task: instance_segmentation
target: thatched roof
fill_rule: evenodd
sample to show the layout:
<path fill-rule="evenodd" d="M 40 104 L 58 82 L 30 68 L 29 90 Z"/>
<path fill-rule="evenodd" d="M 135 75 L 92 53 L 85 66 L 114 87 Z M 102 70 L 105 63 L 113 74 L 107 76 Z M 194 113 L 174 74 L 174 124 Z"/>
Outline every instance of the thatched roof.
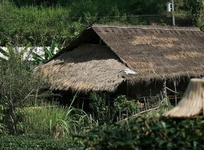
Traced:
<path fill-rule="evenodd" d="M 140 79 L 139 80 L 143 79 L 146 80 L 153 78 L 172 78 L 180 76 L 186 76 L 204 75 L 204 33 L 197 28 L 190 28 L 168 27 L 137 26 L 127 27 L 94 26 L 93 29 L 103 40 L 121 59 L 126 65 L 139 74 L 134 80 Z"/>
<path fill-rule="evenodd" d="M 194 78 L 192 79 L 191 79 L 185 92 L 184 95 L 181 100 L 178 104 L 177 106 L 176 106 L 172 109 L 164 113 L 163 116 L 170 117 L 192 117 L 200 114 L 204 115 L 204 79 L 198 79 Z"/>
<path fill-rule="evenodd" d="M 85 30 L 66 48 L 57 54 L 52 60 L 42 67 L 44 71 L 50 78 L 52 85 L 60 89 L 76 89 L 88 91 L 92 89 L 97 90 L 103 90 L 114 91 L 121 82 L 128 79 L 132 84 L 140 81 L 148 81 L 152 79 L 171 79 L 185 76 L 194 77 L 199 77 L 204 75 L 204 33 L 197 28 L 193 27 L 173 27 L 151 26 L 120 26 L 100 25 L 94 24 Z M 135 74 L 127 75 L 123 74 L 126 67 L 137 73 Z M 94 46 L 79 46 L 83 44 L 96 44 Z M 104 58 L 98 59 L 99 56 Z M 123 73 L 121 74 L 121 69 Z"/>
<path fill-rule="evenodd" d="M 77 90 L 86 92 L 91 90 L 96 91 L 115 91 L 118 86 L 124 80 L 123 76 L 126 66 L 121 63 L 114 53 L 109 50 L 106 46 L 102 45 L 98 46 L 99 45 L 81 45 L 73 51 L 69 51 L 60 56 L 46 64 L 41 67 L 43 68 L 41 71 L 51 84 L 54 89 L 61 90 L 66 90 L 71 89 L 77 92 Z"/>

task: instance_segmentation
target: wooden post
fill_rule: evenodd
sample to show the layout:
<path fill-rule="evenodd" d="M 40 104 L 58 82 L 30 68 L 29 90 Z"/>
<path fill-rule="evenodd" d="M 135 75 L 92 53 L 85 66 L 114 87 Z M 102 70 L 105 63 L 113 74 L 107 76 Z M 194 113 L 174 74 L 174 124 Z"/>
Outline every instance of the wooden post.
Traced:
<path fill-rule="evenodd" d="M 127 99 L 129 95 L 129 94 L 128 81 L 127 79 L 126 86 L 128 87 L 126 87 Z"/>
<path fill-rule="evenodd" d="M 203 115 L 204 117 L 204 90 L 202 93 L 203 100 L 202 103 L 202 107 Z M 202 79 L 204 80 L 204 76 Z"/>
<path fill-rule="evenodd" d="M 145 110 L 147 110 L 147 106 L 146 99 L 144 96 L 144 98 Z"/>
<path fill-rule="evenodd" d="M 174 5 L 174 0 L 172 0 L 172 21 L 174 27 L 175 25 L 175 18 Z"/>
<path fill-rule="evenodd" d="M 174 81 L 174 85 L 175 95 L 175 106 L 178 104 L 177 99 L 177 90 L 176 85 L 177 87 L 177 83 L 178 82 Z"/>
<path fill-rule="evenodd" d="M 165 97 L 166 106 L 168 106 L 167 94 L 166 85 L 166 80 L 165 80 L 163 85 L 164 91 L 163 90 Z"/>
<path fill-rule="evenodd" d="M 84 110 L 84 100 L 83 98 L 82 105 L 82 110 Z"/>

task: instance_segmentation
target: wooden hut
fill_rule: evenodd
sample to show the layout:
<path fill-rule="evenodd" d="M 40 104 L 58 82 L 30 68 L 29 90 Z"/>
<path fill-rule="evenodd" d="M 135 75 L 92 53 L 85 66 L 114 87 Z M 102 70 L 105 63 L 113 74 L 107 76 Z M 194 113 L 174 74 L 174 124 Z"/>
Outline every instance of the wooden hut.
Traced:
<path fill-rule="evenodd" d="M 179 85 L 184 91 L 188 83 L 183 87 L 184 79 L 194 77 L 202 77 L 204 74 L 204 33 L 199 28 L 193 27 L 179 27 L 157 26 L 126 26 L 104 25 L 94 24 L 85 29 L 82 33 L 65 48 L 54 56 L 49 62 L 41 66 L 41 72 L 43 77 L 47 79 L 53 89 L 58 90 L 68 91 L 68 90 L 86 93 L 93 91 L 101 92 L 106 91 L 111 93 L 118 92 L 122 94 L 133 95 L 145 95 L 161 91 L 164 86 L 168 85 L 179 90 Z"/>

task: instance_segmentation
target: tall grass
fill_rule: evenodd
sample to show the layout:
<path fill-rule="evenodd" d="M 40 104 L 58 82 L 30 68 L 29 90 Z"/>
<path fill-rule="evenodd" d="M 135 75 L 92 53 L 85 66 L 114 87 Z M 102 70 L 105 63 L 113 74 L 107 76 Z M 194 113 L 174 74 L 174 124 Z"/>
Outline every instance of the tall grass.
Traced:
<path fill-rule="evenodd" d="M 26 134 L 41 134 L 50 135 L 56 138 L 65 137 L 71 137 L 75 135 L 79 134 L 96 125 L 96 124 L 91 117 L 82 110 L 80 109 L 74 108 L 71 106 L 67 107 L 63 107 L 58 105 L 50 105 L 48 104 L 43 106 L 37 107 L 24 108 L 21 112 L 23 117 L 21 124 L 19 124 L 19 128 Z"/>

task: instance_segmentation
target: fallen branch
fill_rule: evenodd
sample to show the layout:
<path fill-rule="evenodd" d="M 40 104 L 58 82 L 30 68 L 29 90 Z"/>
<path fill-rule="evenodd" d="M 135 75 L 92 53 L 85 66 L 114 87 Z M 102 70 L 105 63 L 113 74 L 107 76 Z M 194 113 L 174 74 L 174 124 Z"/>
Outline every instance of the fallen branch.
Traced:
<path fill-rule="evenodd" d="M 135 117 L 141 114 L 146 113 L 150 111 L 159 109 L 160 107 L 159 106 L 157 107 L 146 110 L 140 112 L 136 114 L 124 119 L 117 122 L 118 123 L 125 121 L 127 121 L 127 120 Z"/>

